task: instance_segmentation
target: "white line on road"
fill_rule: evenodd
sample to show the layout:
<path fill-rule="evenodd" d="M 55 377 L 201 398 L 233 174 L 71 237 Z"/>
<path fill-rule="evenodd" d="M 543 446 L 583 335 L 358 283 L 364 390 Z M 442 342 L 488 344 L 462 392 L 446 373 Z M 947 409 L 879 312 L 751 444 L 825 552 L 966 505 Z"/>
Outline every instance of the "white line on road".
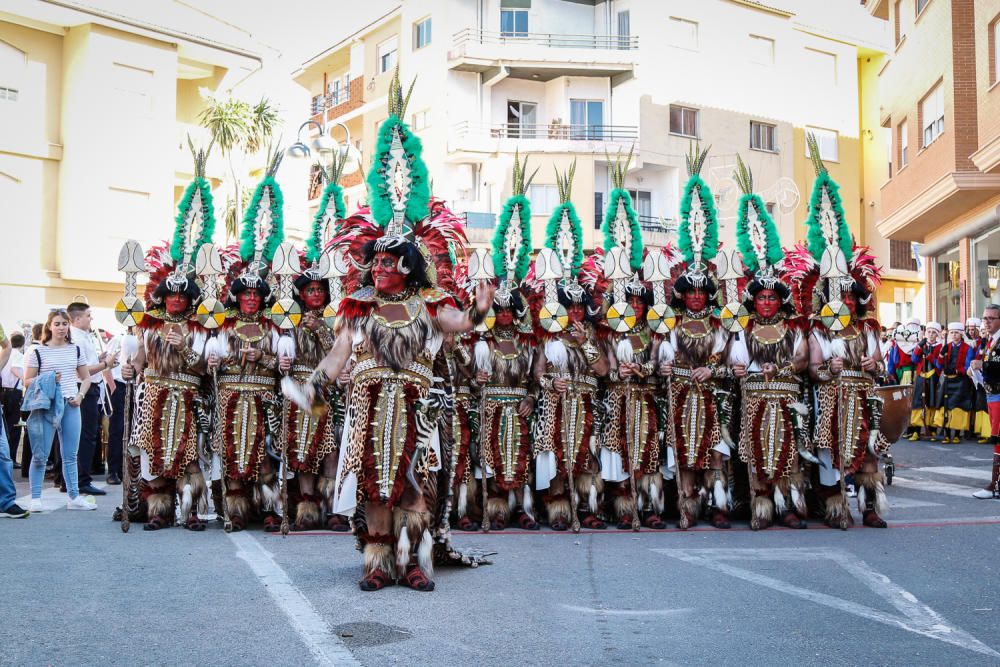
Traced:
<path fill-rule="evenodd" d="M 974 492 L 978 490 L 978 487 L 965 486 L 946 483 L 916 480 L 894 476 L 893 481 L 893 486 L 910 489 L 971 499 Z"/>
<path fill-rule="evenodd" d="M 237 545 L 237 556 L 247 563 L 286 616 L 318 664 L 322 666 L 335 665 L 360 665 L 338 636 L 330 631 L 328 626 L 309 601 L 295 585 L 269 552 L 252 536 L 245 532 L 229 533 L 229 538 Z"/>
<path fill-rule="evenodd" d="M 614 609 L 598 609 L 565 604 L 561 604 L 563 608 L 570 611 L 599 615 L 622 616 L 666 616 L 688 613 L 693 610 L 688 608 L 670 609 L 638 610 Z"/>
<path fill-rule="evenodd" d="M 964 460 L 972 462 L 992 462 L 992 458 L 988 458 L 980 457 L 966 455 L 961 457 Z"/>
<path fill-rule="evenodd" d="M 947 476 L 962 477 L 986 481 L 991 481 L 991 471 L 989 468 L 967 467 L 943 466 L 926 467 L 910 469 L 917 472 L 939 474 Z"/>
<path fill-rule="evenodd" d="M 786 549 L 653 549 L 652 551 L 701 567 L 706 567 L 767 588 L 835 609 L 995 658 L 1000 658 L 1000 654 L 961 629 L 948 624 L 945 619 L 910 593 L 850 553 L 838 549 L 818 548 L 790 548 Z M 858 579 L 876 594 L 894 606 L 903 616 L 897 616 L 847 600 L 805 588 L 769 576 L 721 562 L 725 560 L 748 560 L 758 562 L 769 560 L 807 562 L 813 563 L 821 559 L 830 560 Z"/>

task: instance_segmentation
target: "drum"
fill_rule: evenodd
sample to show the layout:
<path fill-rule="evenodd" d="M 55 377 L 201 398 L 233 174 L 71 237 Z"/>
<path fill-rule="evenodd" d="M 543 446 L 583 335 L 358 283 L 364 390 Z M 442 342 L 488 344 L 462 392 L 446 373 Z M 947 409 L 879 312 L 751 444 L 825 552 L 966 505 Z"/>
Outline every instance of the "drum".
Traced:
<path fill-rule="evenodd" d="M 895 443 L 909 427 L 912 410 L 912 397 L 913 385 L 889 385 L 875 388 L 875 392 L 883 401 L 883 412 L 881 420 L 880 430 L 889 443 Z"/>

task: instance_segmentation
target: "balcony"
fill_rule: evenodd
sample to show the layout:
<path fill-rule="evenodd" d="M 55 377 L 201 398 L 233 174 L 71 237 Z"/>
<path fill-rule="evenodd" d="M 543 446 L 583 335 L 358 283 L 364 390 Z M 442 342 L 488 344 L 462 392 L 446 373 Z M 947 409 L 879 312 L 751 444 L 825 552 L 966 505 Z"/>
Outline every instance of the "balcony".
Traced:
<path fill-rule="evenodd" d="M 344 115 L 361 107 L 364 102 L 364 77 L 357 77 L 349 82 L 348 86 L 329 93 L 313 96 L 310 105 L 310 118 L 320 123 L 338 121 Z"/>
<path fill-rule="evenodd" d="M 631 77 L 638 58 L 638 37 L 630 35 L 581 35 L 550 33 L 506 33 L 469 28 L 454 34 L 452 47 L 448 55 L 450 68 L 459 71 L 485 73 L 488 79 L 498 75 L 544 82 L 562 76 L 618 76 Z"/>
<path fill-rule="evenodd" d="M 470 211 L 462 214 L 467 238 L 470 244 L 477 245 L 487 244 L 491 243 L 495 230 L 497 217 L 495 213 L 481 212 L 474 212 Z"/>
<path fill-rule="evenodd" d="M 679 224 L 676 219 L 658 216 L 638 214 L 639 226 L 643 233 L 643 240 L 646 245 L 657 246 L 663 246 L 671 236 L 675 234 Z M 600 229 L 603 224 L 605 211 L 595 211 L 594 229 Z"/>
<path fill-rule="evenodd" d="M 612 125 L 577 125 L 561 123 L 537 124 L 506 123 L 494 124 L 482 124 L 463 122 L 453 126 L 449 141 L 449 152 L 514 152 L 516 147 L 522 153 L 552 152 L 559 153 L 587 153 L 602 154 L 606 151 L 613 152 L 620 148 L 627 150 L 634 144 L 638 145 L 638 126 Z"/>

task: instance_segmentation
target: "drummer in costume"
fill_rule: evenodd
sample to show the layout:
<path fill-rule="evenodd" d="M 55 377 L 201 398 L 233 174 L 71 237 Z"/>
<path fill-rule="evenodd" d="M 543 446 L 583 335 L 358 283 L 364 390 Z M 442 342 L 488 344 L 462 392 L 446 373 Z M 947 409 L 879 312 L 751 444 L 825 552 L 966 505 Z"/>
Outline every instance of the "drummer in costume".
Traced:
<path fill-rule="evenodd" d="M 695 525 L 701 512 L 703 496 L 711 507 L 711 524 L 718 528 L 730 528 L 728 516 L 730 505 L 726 464 L 731 455 L 731 447 L 723 438 L 723 429 L 717 397 L 721 382 L 733 377 L 724 357 L 729 336 L 714 313 L 718 289 L 712 261 L 718 253 L 718 226 L 713 195 L 699 174 L 708 151 L 695 148 L 687 158 L 689 176 L 680 210 L 679 248 L 685 260 L 677 266 L 681 272 L 674 282 L 673 308 L 677 314 L 677 323 L 664 343 L 667 354 L 661 354 L 661 374 L 668 377 L 672 401 L 666 441 L 675 451 L 678 490 L 679 528 L 685 530 Z"/>
<path fill-rule="evenodd" d="M 929 322 L 925 328 L 925 335 L 914 351 L 917 359 L 917 365 L 915 370 L 911 417 L 908 440 L 915 441 L 921 438 L 921 428 L 926 432 L 924 436 L 931 440 L 935 439 L 935 423 L 940 390 L 939 372 L 935 363 L 942 344 L 941 340 L 942 326 L 936 322 Z"/>
<path fill-rule="evenodd" d="M 431 532 L 438 500 L 437 471 L 449 472 L 450 461 L 444 461 L 438 446 L 438 418 L 441 408 L 440 394 L 430 392 L 436 376 L 432 369 L 445 335 L 468 331 L 485 318 L 493 298 L 493 288 L 485 284 L 476 290 L 475 302 L 464 312 L 456 308 L 454 298 L 431 283 L 433 256 L 448 252 L 449 242 L 462 249 L 461 230 L 450 220 L 429 220 L 430 188 L 419 140 L 402 120 L 406 106 L 396 70 L 389 95 L 389 117 L 380 127 L 377 148 L 368 178 L 372 221 L 355 220 L 339 240 L 349 248 L 360 287 L 341 302 L 334 344 L 302 389 L 289 378 L 282 388 L 302 406 L 324 409 L 323 391 L 354 356 L 347 402 L 348 409 L 340 451 L 333 511 L 355 518 L 355 527 L 364 552 L 364 574 L 358 586 L 365 591 L 379 590 L 395 581 L 420 591 L 433 591 L 433 537 Z"/>
<path fill-rule="evenodd" d="M 208 409 L 202 393 L 202 383 L 206 368 L 203 354 L 207 333 L 199 324 L 194 312 L 202 293 L 195 272 L 195 261 L 201 248 L 211 242 L 215 224 L 211 186 L 203 175 L 208 151 L 194 152 L 195 175 L 180 201 L 173 242 L 151 249 L 144 262 L 150 274 L 146 290 L 146 315 L 139 323 L 140 346 L 132 361 L 122 367 L 122 376 L 126 381 L 143 377 L 138 389 L 131 445 L 139 449 L 143 499 L 147 506 L 146 530 L 157 530 L 174 524 L 176 496 L 181 498 L 180 513 L 186 529 L 204 531 L 205 523 L 197 517 L 198 507 L 207 510 L 206 480 L 199 463 L 207 459 Z"/>
<path fill-rule="evenodd" d="M 789 528 L 806 528 L 805 488 L 799 461 L 800 450 L 811 459 L 807 406 L 801 402 L 804 378 L 809 362 L 808 330 L 807 321 L 796 314 L 790 286 L 782 273 L 783 252 L 777 230 L 760 196 L 753 193 L 752 173 L 737 155 L 737 167 L 734 178 L 744 193 L 740 201 L 736 234 L 738 247 L 748 278 L 743 296 L 750 319 L 744 331 L 735 333 L 730 341 L 729 362 L 742 390 L 742 426 L 739 439 L 740 458 L 749 465 L 751 492 L 751 529 L 765 529 L 776 521 Z"/>
<path fill-rule="evenodd" d="M 278 481 L 280 424 L 280 402 L 277 395 L 278 371 L 277 349 L 279 334 L 268 315 L 273 293 L 268 281 L 271 261 L 283 238 L 282 194 L 274 176 L 281 160 L 281 152 L 269 160 L 264 179 L 259 183 L 244 217 L 240 245 L 227 249 L 226 319 L 218 334 L 207 342 L 208 367 L 217 373 L 216 397 L 218 421 L 214 433 L 213 448 L 221 458 L 226 492 L 225 503 L 232 530 L 239 531 L 246 527 L 252 515 L 263 515 L 265 531 L 276 532 L 281 526 L 280 486 Z"/>
<path fill-rule="evenodd" d="M 503 530 L 513 520 L 522 529 L 535 530 L 539 528 L 534 516 L 531 465 L 532 454 L 531 421 L 537 399 L 537 388 L 531 373 L 535 341 L 527 306 L 518 288 L 529 272 L 531 249 L 531 207 L 525 194 L 535 174 L 527 175 L 527 157 L 522 164 L 519 155 L 515 154 L 511 197 L 505 202 L 492 243 L 492 261 L 499 283 L 492 306 L 492 317 L 487 319 L 487 330 L 479 335 L 474 347 L 475 379 L 480 392 L 478 445 L 480 465 L 476 475 L 482 477 L 484 468 L 488 483 L 486 491 L 487 511 L 484 521 L 489 521 L 491 530 Z"/>
<path fill-rule="evenodd" d="M 604 347 L 610 366 L 605 388 L 606 414 L 600 440 L 601 475 L 613 500 L 613 515 L 620 529 L 637 528 L 640 521 L 649 528 L 660 529 L 667 527 L 660 516 L 664 509 L 663 479 L 660 469 L 660 427 L 655 399 L 657 360 L 661 337 L 651 331 L 645 318 L 653 296 L 652 289 L 638 278 L 643 265 L 644 251 L 641 228 L 624 181 L 632 156 L 632 151 L 623 162 L 620 154 L 610 166 L 613 185 L 603 223 L 606 276 L 613 287 L 606 319 L 610 332 Z"/>
<path fill-rule="evenodd" d="M 948 337 L 946 342 L 941 348 L 935 363 L 937 369 L 941 375 L 942 389 L 940 399 L 938 421 L 942 428 L 942 443 L 957 444 L 962 441 L 960 434 L 970 427 L 970 404 L 973 393 L 973 385 L 967 374 L 970 364 L 975 358 L 975 350 L 965 341 L 963 328 L 961 322 L 951 322 L 948 326 Z"/>
<path fill-rule="evenodd" d="M 346 258 L 335 251 L 323 253 L 328 242 L 338 234 L 338 225 L 346 216 L 342 188 L 338 183 L 347 159 L 337 154 L 329 170 L 321 171 L 327 181 L 300 266 L 306 267 L 294 280 L 295 295 L 302 312 L 301 323 L 283 336 L 279 343 L 278 367 L 281 373 L 304 383 L 333 346 L 334 338 L 328 306 L 337 307 L 343 294 L 340 278 L 346 270 Z M 331 384 L 326 396 L 332 409 L 317 417 L 299 407 L 287 397 L 282 398 L 281 437 L 289 470 L 295 474 L 298 482 L 298 497 L 295 505 L 293 530 L 302 531 L 323 527 L 340 533 L 350 529 L 345 517 L 330 511 L 335 482 L 338 444 L 343 424 L 343 397 L 340 387 Z M 330 304 L 333 296 L 337 303 Z"/>
<path fill-rule="evenodd" d="M 536 463 L 536 490 L 544 491 L 549 524 L 555 530 L 579 530 L 579 526 L 595 529 L 607 528 L 597 515 L 603 484 L 598 472 L 597 441 L 599 426 L 595 419 L 598 379 L 607 373 L 608 361 L 595 331 L 593 300 L 579 280 L 583 265 L 582 230 L 575 208 L 570 200 L 575 162 L 566 175 L 556 174 L 561 202 L 549 219 L 545 244 L 535 264 L 535 281 L 531 306 L 539 340 L 534 359 L 534 377 L 540 392 L 538 412 L 535 423 L 533 450 Z"/>
<path fill-rule="evenodd" d="M 875 315 L 874 292 L 880 281 L 881 271 L 867 249 L 854 245 L 845 219 L 837 186 L 823 166 L 814 135 L 807 138 L 817 175 L 810 202 L 810 216 L 808 220 L 808 252 L 812 258 L 812 269 L 800 281 L 805 288 L 815 287 L 811 313 L 815 313 L 810 341 L 810 373 L 816 385 L 817 410 L 814 439 L 820 464 L 818 493 L 825 502 L 825 519 L 828 525 L 846 529 L 852 521 L 844 490 L 845 475 L 852 474 L 858 487 L 858 502 L 866 527 L 887 527 L 882 515 L 887 511 L 883 474 L 878 469 L 878 459 L 887 453 L 890 445 L 879 430 L 882 404 L 875 391 L 875 381 L 885 373 L 879 341 L 880 327 Z M 810 261 L 800 245 L 793 251 L 796 265 L 806 264 Z"/>

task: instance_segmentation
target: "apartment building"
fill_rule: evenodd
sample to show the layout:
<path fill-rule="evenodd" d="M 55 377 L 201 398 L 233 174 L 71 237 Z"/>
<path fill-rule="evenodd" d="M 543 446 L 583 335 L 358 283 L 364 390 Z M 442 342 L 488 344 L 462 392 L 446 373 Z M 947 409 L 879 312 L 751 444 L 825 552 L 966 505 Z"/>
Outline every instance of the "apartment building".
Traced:
<path fill-rule="evenodd" d="M 848 220 L 859 241 L 871 244 L 880 256 L 889 258 L 889 244 L 876 233 L 866 196 L 866 160 L 877 169 L 885 169 L 886 139 L 875 118 L 872 132 L 862 133 L 862 117 L 877 87 L 877 66 L 891 44 L 888 27 L 858 4 L 826 5 L 800 1 L 705 0 L 697 3 L 678 0 L 400 0 L 390 12 L 305 62 L 293 77 L 311 92 L 316 121 L 345 124 L 362 155 L 369 157 L 377 126 L 385 116 L 385 96 L 392 70 L 398 61 L 405 82 L 418 77 L 406 119 L 422 138 L 436 193 L 465 215 L 473 244 L 488 242 L 509 187 L 515 148 L 541 168 L 529 193 L 533 204 L 535 245 L 539 247 L 548 215 L 557 202 L 554 171 L 577 161 L 573 198 L 586 230 L 586 248 L 599 244 L 599 223 L 610 185 L 607 156 L 636 147 L 628 179 L 648 245 L 662 245 L 676 222 L 685 173 L 684 158 L 694 141 L 713 146 L 703 175 L 716 193 L 724 242 L 733 243 L 739 191 L 731 176 L 738 152 L 754 171 L 755 181 L 787 241 L 802 237 L 813 176 L 805 145 L 805 132 L 815 132 L 831 173 L 841 185 Z M 913 308 L 921 276 L 909 266 L 889 273 L 897 280 L 880 293 L 886 319 Z M 348 197 L 353 203 L 365 200 L 360 174 L 349 180 Z"/>
<path fill-rule="evenodd" d="M 202 93 L 228 90 L 261 66 L 261 59 L 244 33 L 177 3 L 153 22 L 85 5 L 34 0 L 11 0 L 0 7 L 0 199 L 3 203 L 0 320 L 8 326 L 22 318 L 42 319 L 48 307 L 65 305 L 80 293 L 88 297 L 102 326 L 113 324 L 112 307 L 121 294 L 122 277 L 116 270 L 119 247 L 131 237 L 147 246 L 169 236 L 176 202 L 193 169 L 185 135 L 206 139 L 196 119 L 204 104 Z M 216 184 L 226 169 L 217 155 L 207 169 Z"/>
<path fill-rule="evenodd" d="M 897 243 L 919 242 L 928 293 L 926 316 L 945 323 L 981 313 L 984 305 L 1000 300 L 1000 91 L 998 87 L 997 56 L 1000 46 L 1000 0 L 868 0 L 867 9 L 889 27 L 894 43 L 878 74 L 880 102 L 879 125 L 892 143 L 886 163 L 887 177 L 880 189 L 880 215 L 876 226 L 879 233 Z"/>

